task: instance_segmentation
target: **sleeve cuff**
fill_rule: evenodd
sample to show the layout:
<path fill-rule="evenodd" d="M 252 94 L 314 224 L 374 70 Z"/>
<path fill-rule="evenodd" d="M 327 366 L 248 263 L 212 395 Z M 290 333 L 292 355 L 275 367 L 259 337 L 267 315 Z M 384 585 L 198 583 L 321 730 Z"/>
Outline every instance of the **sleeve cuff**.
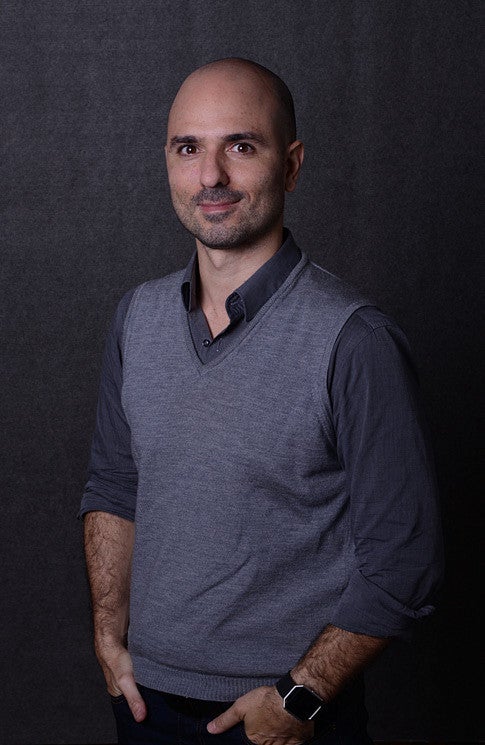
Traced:
<path fill-rule="evenodd" d="M 331 622 L 334 625 L 352 632 L 381 637 L 400 637 L 407 636 L 413 621 L 430 615 L 434 610 L 434 605 L 425 605 L 416 610 L 406 606 L 369 580 L 363 576 L 358 570 L 352 577 L 339 603 Z"/>
<path fill-rule="evenodd" d="M 94 511 L 100 511 L 110 513 L 134 522 L 135 517 L 135 508 L 136 498 L 131 495 L 124 495 L 118 492 L 112 494 L 105 490 L 96 489 L 92 483 L 88 482 L 87 486 L 81 501 L 80 509 L 78 513 L 78 518 L 82 518 L 87 512 Z"/>

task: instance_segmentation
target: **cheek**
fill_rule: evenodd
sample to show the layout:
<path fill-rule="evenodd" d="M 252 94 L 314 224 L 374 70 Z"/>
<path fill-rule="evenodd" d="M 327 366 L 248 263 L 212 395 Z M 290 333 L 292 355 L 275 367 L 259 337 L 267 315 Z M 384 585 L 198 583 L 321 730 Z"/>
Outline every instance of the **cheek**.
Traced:
<path fill-rule="evenodd" d="M 263 174 L 256 184 L 255 183 L 253 192 L 257 198 L 263 201 L 268 201 L 274 199 L 277 194 L 284 193 L 284 178 L 282 174 L 276 171 L 274 172 Z"/>
<path fill-rule="evenodd" d="M 168 180 L 170 188 L 173 192 L 180 193 L 189 193 L 197 188 L 198 182 L 198 174 L 197 169 L 193 166 L 181 167 L 173 168 L 168 171 Z"/>
<path fill-rule="evenodd" d="M 170 190 L 172 198 L 172 201 L 178 203 L 182 205 L 188 205 L 193 197 L 198 190 L 195 188 L 189 189 L 186 181 L 174 180 L 169 182 Z"/>

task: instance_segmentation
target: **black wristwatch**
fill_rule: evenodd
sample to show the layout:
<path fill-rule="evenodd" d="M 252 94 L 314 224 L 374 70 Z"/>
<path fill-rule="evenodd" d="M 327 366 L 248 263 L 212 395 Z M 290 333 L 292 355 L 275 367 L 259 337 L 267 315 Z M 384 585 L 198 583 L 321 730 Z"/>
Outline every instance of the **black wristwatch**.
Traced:
<path fill-rule="evenodd" d="M 324 714 L 327 708 L 326 702 L 312 690 L 303 685 L 295 683 L 289 672 L 276 683 L 276 688 L 283 700 L 283 706 L 285 710 L 300 721 L 304 722 L 312 720 L 318 715 Z"/>

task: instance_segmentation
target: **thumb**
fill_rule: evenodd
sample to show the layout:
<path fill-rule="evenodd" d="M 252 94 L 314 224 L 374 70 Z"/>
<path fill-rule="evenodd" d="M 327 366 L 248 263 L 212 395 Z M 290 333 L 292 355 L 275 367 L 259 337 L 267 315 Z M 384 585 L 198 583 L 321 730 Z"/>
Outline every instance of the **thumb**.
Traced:
<path fill-rule="evenodd" d="M 147 712 L 146 706 L 136 684 L 133 674 L 129 673 L 125 673 L 118 679 L 118 686 L 125 698 L 136 722 L 141 722 L 146 718 Z"/>
<path fill-rule="evenodd" d="M 212 734 L 219 734 L 233 727 L 240 722 L 243 718 L 238 711 L 234 703 L 231 707 L 209 723 L 207 727 L 208 732 Z"/>

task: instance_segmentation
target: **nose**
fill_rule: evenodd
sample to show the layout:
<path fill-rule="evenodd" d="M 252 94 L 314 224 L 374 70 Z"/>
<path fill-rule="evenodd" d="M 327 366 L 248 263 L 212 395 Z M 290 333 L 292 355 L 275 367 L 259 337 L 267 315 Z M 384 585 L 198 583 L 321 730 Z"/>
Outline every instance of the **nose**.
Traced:
<path fill-rule="evenodd" d="M 217 151 L 207 151 L 201 160 L 200 180 L 203 187 L 213 188 L 217 186 L 226 186 L 229 182 L 229 176 L 225 166 L 223 154 Z"/>

